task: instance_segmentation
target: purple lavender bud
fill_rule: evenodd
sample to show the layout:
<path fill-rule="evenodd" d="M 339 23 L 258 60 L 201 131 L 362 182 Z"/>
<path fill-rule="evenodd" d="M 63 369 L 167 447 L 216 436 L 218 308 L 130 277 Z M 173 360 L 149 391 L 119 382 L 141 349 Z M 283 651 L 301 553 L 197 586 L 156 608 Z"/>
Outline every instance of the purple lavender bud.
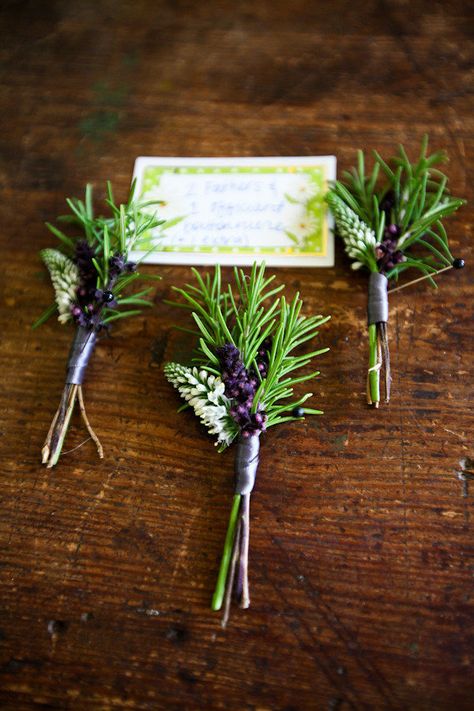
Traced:
<path fill-rule="evenodd" d="M 390 224 L 388 227 L 388 231 L 390 235 L 397 236 L 399 235 L 399 227 L 395 224 Z"/>
<path fill-rule="evenodd" d="M 260 425 L 263 423 L 263 417 L 260 413 L 256 413 L 254 416 L 254 419 L 257 424 Z"/>
<path fill-rule="evenodd" d="M 74 318 L 80 315 L 81 313 L 82 312 L 80 307 L 76 305 L 72 307 L 71 312 Z"/>
<path fill-rule="evenodd" d="M 109 273 L 114 276 L 118 276 L 122 272 L 124 271 L 125 263 L 123 256 L 119 254 L 116 254 L 109 258 Z"/>
<path fill-rule="evenodd" d="M 83 312 L 81 311 L 75 319 L 75 321 L 79 326 L 86 327 L 89 325 L 90 321 L 89 317 Z"/>
<path fill-rule="evenodd" d="M 92 260 L 95 255 L 94 251 L 86 240 L 77 240 L 75 247 L 75 251 L 74 260 L 79 270 L 81 281 L 86 285 L 96 280 L 97 273 L 92 261 Z"/>

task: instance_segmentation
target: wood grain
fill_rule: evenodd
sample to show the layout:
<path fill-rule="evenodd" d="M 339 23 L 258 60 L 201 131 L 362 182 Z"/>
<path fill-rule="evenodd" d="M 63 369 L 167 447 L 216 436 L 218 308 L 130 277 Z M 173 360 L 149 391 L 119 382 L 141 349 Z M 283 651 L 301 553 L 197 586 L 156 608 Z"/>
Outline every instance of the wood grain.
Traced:
<path fill-rule="evenodd" d="M 351 165 L 358 147 L 389 153 L 400 140 L 413 152 L 427 130 L 435 148 L 447 147 L 453 193 L 472 199 L 472 17 L 465 2 L 253 2 L 47 1 L 40 3 L 12 0 L 1 6 L 0 176 L 2 227 L 0 444 L 2 460 L 0 515 L 1 563 L 0 701 L 4 709 L 324 709 L 471 709 L 474 687 L 472 503 L 474 488 L 459 462 L 472 455 L 472 206 L 464 207 L 448 225 L 455 253 L 467 259 L 467 269 L 441 277 L 438 293 L 419 284 L 392 297 L 390 329 L 394 376 L 392 404 L 376 413 L 364 405 L 366 280 L 351 272 L 339 246 L 334 270 L 278 270 L 278 280 L 303 293 L 307 310 L 333 314 L 319 339 L 332 349 L 320 362 L 322 374 L 314 392 L 324 417 L 277 428 L 265 437 L 252 509 L 250 611 L 235 612 L 225 633 L 209 607 L 231 499 L 232 452 L 220 456 L 192 416 L 176 413 L 177 399 L 162 375 L 162 362 L 187 353 L 187 339 L 171 329 L 185 318 L 161 301 L 188 278 L 187 268 L 163 267 L 153 311 L 119 326 L 98 346 L 84 387 L 89 416 L 105 447 L 105 459 L 99 462 L 91 442 L 64 456 L 52 472 L 40 466 L 40 448 L 60 395 L 71 332 L 53 322 L 34 332 L 29 326 L 50 300 L 50 288 L 36 252 L 52 243 L 42 223 L 63 212 L 65 196 L 79 194 L 88 180 L 101 191 L 108 177 L 125 197 L 136 155 L 286 155 L 337 154 L 340 170 Z M 86 437 L 77 417 L 65 447 L 71 450 Z"/>

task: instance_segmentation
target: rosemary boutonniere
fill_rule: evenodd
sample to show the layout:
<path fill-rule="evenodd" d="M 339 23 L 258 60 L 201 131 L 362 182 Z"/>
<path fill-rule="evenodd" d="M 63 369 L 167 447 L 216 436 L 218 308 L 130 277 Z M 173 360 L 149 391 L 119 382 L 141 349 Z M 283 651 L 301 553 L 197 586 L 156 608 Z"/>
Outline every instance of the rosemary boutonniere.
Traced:
<path fill-rule="evenodd" d="M 57 312 L 60 324 L 70 324 L 76 328 L 67 365 L 67 376 L 59 407 L 52 421 L 42 452 L 42 461 L 50 468 L 58 461 L 74 407 L 77 400 L 86 427 L 97 448 L 99 456 L 103 456 L 102 447 L 87 418 L 82 390 L 82 386 L 89 361 L 101 331 L 108 331 L 113 321 L 140 313 L 142 307 L 152 305 L 146 298 L 151 288 L 124 295 L 125 289 L 144 277 L 137 269 L 137 264 L 129 260 L 129 255 L 142 234 L 162 222 L 143 210 L 151 204 L 134 199 L 135 183 L 132 186 L 127 203 L 116 205 L 111 186 L 108 182 L 106 202 L 111 214 L 106 217 L 93 214 L 92 187 L 87 185 L 84 201 L 75 198 L 66 200 L 72 214 L 59 217 L 58 221 L 70 225 L 72 237 L 48 222 L 47 227 L 60 240 L 60 248 L 43 249 L 40 254 L 50 274 L 56 301 L 42 314 L 33 327 L 39 326 Z"/>
<path fill-rule="evenodd" d="M 335 181 L 326 198 L 335 220 L 336 231 L 343 240 L 347 254 L 353 260 L 352 269 L 366 268 L 369 272 L 368 312 L 369 362 L 367 381 L 367 403 L 378 408 L 380 401 L 380 382 L 382 368 L 384 372 L 385 401 L 389 402 L 391 377 L 387 325 L 389 313 L 388 300 L 388 284 L 397 282 L 402 274 L 410 268 L 422 273 L 421 279 L 426 279 L 436 288 L 434 276 L 444 270 L 464 267 L 463 259 L 454 259 L 451 253 L 443 220 L 455 212 L 466 201 L 450 196 L 447 186 L 448 179 L 436 166 L 447 160 L 445 151 L 427 154 L 428 137 L 424 136 L 417 162 L 410 161 L 403 146 L 399 147 L 399 154 L 386 161 L 373 150 L 374 163 L 372 171 L 366 174 L 364 152 L 358 151 L 358 165 L 350 171 L 344 171 L 344 181 Z M 406 285 L 390 289 L 395 291 Z"/>
<path fill-rule="evenodd" d="M 281 293 L 285 286 L 274 286 L 274 276 L 265 277 L 265 265 L 254 264 L 249 276 L 240 269 L 234 268 L 234 284 L 223 287 L 219 265 L 215 269 L 214 274 L 203 277 L 193 268 L 196 282 L 174 290 L 183 298 L 179 305 L 190 310 L 195 325 L 196 351 L 191 367 L 168 362 L 164 369 L 166 376 L 212 435 L 220 452 L 236 441 L 234 496 L 222 558 L 212 605 L 214 611 L 224 606 L 223 625 L 227 622 L 233 589 L 243 608 L 249 607 L 248 564 L 250 515 L 250 496 L 253 489 L 259 463 L 260 436 L 271 427 L 292 420 L 301 421 L 305 415 L 321 414 L 320 410 L 308 408 L 305 404 L 313 393 L 309 392 L 295 398 L 294 387 L 315 378 L 320 371 L 307 371 L 313 359 L 329 349 L 308 350 L 306 344 L 317 335 L 319 327 L 330 317 L 302 315 L 302 299 L 297 293 L 289 303 Z"/>

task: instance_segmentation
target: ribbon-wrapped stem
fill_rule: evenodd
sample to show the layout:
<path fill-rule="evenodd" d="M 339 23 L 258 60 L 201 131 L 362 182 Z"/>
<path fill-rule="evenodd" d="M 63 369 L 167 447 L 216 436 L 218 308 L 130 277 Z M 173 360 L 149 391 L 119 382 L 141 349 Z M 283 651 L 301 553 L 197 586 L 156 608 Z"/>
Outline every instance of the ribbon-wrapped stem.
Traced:
<path fill-rule="evenodd" d="M 216 586 L 212 602 L 212 610 L 220 610 L 224 601 L 223 627 L 227 623 L 234 584 L 236 593 L 242 608 L 249 608 L 248 560 L 250 525 L 250 496 L 254 486 L 259 462 L 259 451 L 260 447 L 259 432 L 248 437 L 241 437 L 238 442 L 235 463 L 235 492 Z"/>
<path fill-rule="evenodd" d="M 367 379 L 367 400 L 369 405 L 379 406 L 380 400 L 380 379 L 382 367 L 384 368 L 385 378 L 385 399 L 387 403 L 390 398 L 390 385 L 391 381 L 390 366 L 390 359 L 387 332 L 388 311 L 387 278 L 383 274 L 376 272 L 371 272 L 369 282 L 368 307 L 369 363 Z"/>
<path fill-rule="evenodd" d="M 66 382 L 63 391 L 59 407 L 55 414 L 42 450 L 42 462 L 50 468 L 56 465 L 60 456 L 73 411 L 77 400 L 79 404 L 81 415 L 86 427 L 98 450 L 99 456 L 103 458 L 103 449 L 97 436 L 92 429 L 86 414 L 82 389 L 82 385 L 90 358 L 95 347 L 97 336 L 94 331 L 79 327 L 76 331 L 68 358 Z"/>

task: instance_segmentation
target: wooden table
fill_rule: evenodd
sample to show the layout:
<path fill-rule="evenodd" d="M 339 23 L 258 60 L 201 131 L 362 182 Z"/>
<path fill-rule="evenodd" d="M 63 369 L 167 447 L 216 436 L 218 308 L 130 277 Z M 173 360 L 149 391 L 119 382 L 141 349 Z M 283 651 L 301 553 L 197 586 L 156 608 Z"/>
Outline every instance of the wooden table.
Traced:
<path fill-rule="evenodd" d="M 302 292 L 308 310 L 333 314 L 320 336 L 332 352 L 320 360 L 322 375 L 315 389 L 324 417 L 277 428 L 265 437 L 252 509 L 251 609 L 235 612 L 225 632 L 209 607 L 230 506 L 232 453 L 220 456 L 193 417 L 176 413 L 177 397 L 162 375 L 163 361 L 183 356 L 187 344 L 171 325 L 185 323 L 185 316 L 163 303 L 173 284 L 182 284 L 189 276 L 187 268 L 163 267 L 154 310 L 118 326 L 112 337 L 98 346 L 85 384 L 89 415 L 106 448 L 106 458 L 99 462 L 91 442 L 67 454 L 53 471 L 41 467 L 39 453 L 62 387 L 71 331 L 53 320 L 35 332 L 29 326 L 50 300 L 50 284 L 36 253 L 53 242 L 43 224 L 64 211 L 64 197 L 79 194 L 88 180 L 101 192 L 109 177 L 124 198 L 137 154 L 199 156 L 337 154 L 340 170 L 352 165 L 357 147 L 390 153 L 400 140 L 413 154 L 427 131 L 435 148 L 446 147 L 452 159 L 447 169 L 454 193 L 472 199 L 473 130 L 470 70 L 473 51 L 465 2 L 188 2 L 10 2 L 2 3 L 1 182 L 2 199 L 1 426 L 1 707 L 8 709 L 299 709 L 472 709 L 474 685 L 472 501 L 466 458 L 472 457 L 472 207 L 466 206 L 448 223 L 455 254 L 465 257 L 469 268 L 441 276 L 438 293 L 421 284 L 393 297 L 390 327 L 394 375 L 392 404 L 375 413 L 364 404 L 366 278 L 352 271 L 339 245 L 334 269 L 278 269 L 278 280 Z M 71 450 L 85 439 L 78 419 L 74 421 L 65 449 Z"/>

